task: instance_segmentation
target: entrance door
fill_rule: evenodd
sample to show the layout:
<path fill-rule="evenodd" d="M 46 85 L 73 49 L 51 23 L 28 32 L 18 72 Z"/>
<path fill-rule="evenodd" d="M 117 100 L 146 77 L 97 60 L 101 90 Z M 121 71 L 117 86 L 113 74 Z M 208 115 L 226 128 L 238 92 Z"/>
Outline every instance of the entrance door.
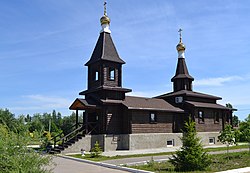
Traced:
<path fill-rule="evenodd" d="M 99 118 L 100 120 L 99 113 L 97 112 L 89 112 L 88 115 L 88 123 L 87 123 L 89 134 L 99 134 L 100 130 L 99 123 Z"/>

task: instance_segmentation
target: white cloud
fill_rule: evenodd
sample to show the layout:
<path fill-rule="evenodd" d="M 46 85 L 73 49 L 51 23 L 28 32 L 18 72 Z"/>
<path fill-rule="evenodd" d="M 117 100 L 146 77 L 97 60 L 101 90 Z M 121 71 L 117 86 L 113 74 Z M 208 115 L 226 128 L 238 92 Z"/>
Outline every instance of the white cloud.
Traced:
<path fill-rule="evenodd" d="M 40 107 L 44 107 L 56 109 L 54 108 L 64 108 L 69 106 L 69 105 L 72 101 L 73 100 L 69 100 L 64 98 L 58 97 L 47 96 L 41 95 L 26 95 L 28 96 L 23 96 L 33 103 L 37 104 L 35 105 L 40 105 Z"/>
<path fill-rule="evenodd" d="M 55 109 L 56 110 L 68 110 L 69 107 L 72 102 L 72 100 L 60 97 L 48 96 L 42 95 L 36 94 L 38 95 L 28 95 L 22 96 L 22 98 L 19 102 L 18 106 L 11 107 L 11 110 L 24 113 L 28 113 L 33 112 L 33 113 L 50 111 Z"/>
<path fill-rule="evenodd" d="M 238 76 L 229 76 L 227 77 L 221 77 L 211 78 L 196 80 L 194 81 L 194 85 L 199 86 L 223 86 L 225 83 L 230 82 L 234 82 L 239 80 L 243 80 L 245 78 Z"/>

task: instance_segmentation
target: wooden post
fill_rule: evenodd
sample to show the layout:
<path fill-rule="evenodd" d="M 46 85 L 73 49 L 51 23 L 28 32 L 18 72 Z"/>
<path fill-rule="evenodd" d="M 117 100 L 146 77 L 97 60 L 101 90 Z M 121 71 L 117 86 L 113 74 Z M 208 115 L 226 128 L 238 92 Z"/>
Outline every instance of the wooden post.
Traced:
<path fill-rule="evenodd" d="M 88 114 L 89 113 L 85 112 L 85 124 L 86 134 L 88 134 Z"/>
<path fill-rule="evenodd" d="M 76 111 L 76 130 L 78 127 L 78 108 Z"/>

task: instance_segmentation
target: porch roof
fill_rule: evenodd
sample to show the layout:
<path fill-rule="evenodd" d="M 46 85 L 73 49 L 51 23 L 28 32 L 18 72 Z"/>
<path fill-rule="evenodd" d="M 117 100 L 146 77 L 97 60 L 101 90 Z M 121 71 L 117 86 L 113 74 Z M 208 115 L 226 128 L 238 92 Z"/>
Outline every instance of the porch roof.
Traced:
<path fill-rule="evenodd" d="M 71 105 L 69 108 L 71 110 L 79 110 L 94 109 L 99 109 L 98 105 L 95 104 L 90 101 L 84 100 L 86 99 L 77 98 Z"/>

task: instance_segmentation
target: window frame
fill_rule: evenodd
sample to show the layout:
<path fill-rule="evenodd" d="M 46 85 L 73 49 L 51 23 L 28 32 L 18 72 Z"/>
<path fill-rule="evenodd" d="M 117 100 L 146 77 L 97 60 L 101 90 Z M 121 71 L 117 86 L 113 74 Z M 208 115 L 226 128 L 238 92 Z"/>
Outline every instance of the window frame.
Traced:
<path fill-rule="evenodd" d="M 116 71 L 115 68 L 111 67 L 108 68 L 108 80 L 110 80 L 110 81 L 115 81 L 115 74 L 116 72 L 115 72 Z M 113 73 L 112 73 L 113 72 Z M 112 75 L 113 74 L 113 75 Z"/>
<path fill-rule="evenodd" d="M 220 120 L 219 111 L 214 111 L 214 122 L 215 124 L 219 124 Z"/>
<path fill-rule="evenodd" d="M 149 115 L 149 122 L 153 124 L 156 123 L 157 123 L 157 114 L 154 112 L 150 112 Z M 154 120 L 152 120 L 151 115 L 154 114 Z"/>
<path fill-rule="evenodd" d="M 215 143 L 215 137 L 209 137 L 208 141 L 209 145 L 214 145 Z M 210 142 L 210 139 L 214 140 L 212 141 L 214 142 Z"/>
<path fill-rule="evenodd" d="M 166 143 L 167 145 L 167 147 L 174 147 L 175 146 L 174 141 L 174 139 L 168 139 Z M 172 145 L 168 145 L 169 140 L 170 141 L 172 142 Z"/>
<path fill-rule="evenodd" d="M 205 122 L 204 115 L 204 111 L 202 110 L 198 110 L 198 123 L 200 124 L 204 124 Z M 200 118 L 200 112 L 202 116 Z"/>
<path fill-rule="evenodd" d="M 94 81 L 99 81 L 99 71 L 97 70 L 95 70 L 94 75 Z"/>

